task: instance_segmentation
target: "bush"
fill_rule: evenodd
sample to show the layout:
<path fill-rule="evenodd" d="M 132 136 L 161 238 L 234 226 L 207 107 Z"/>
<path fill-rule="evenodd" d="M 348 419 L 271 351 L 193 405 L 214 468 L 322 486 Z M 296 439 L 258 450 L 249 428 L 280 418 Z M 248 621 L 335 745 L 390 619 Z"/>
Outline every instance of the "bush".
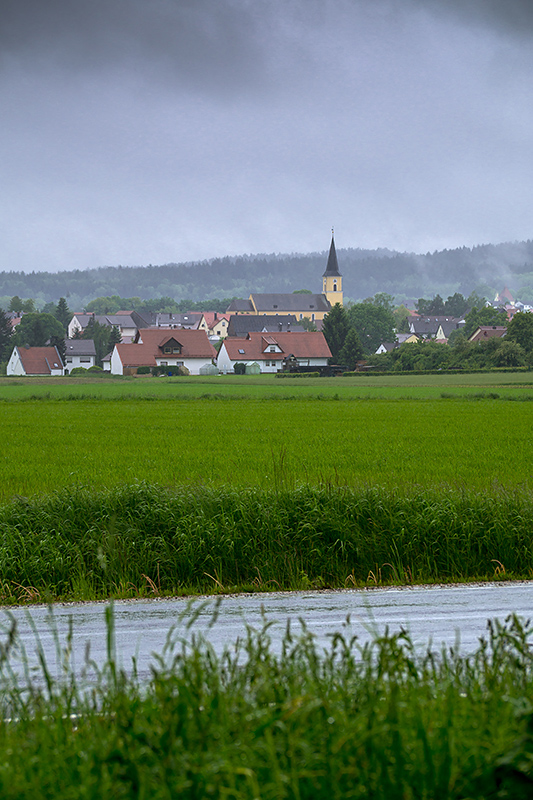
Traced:
<path fill-rule="evenodd" d="M 71 377 L 75 377 L 84 376 L 87 374 L 88 370 L 82 367 L 77 367 L 70 370 L 69 374 Z"/>
<path fill-rule="evenodd" d="M 234 373 L 240 375 L 244 375 L 246 371 L 246 367 L 245 363 L 241 362 L 237 362 L 234 366 Z"/>
<path fill-rule="evenodd" d="M 139 366 L 137 370 L 137 374 L 139 375 L 143 375 L 150 374 L 150 367 L 148 366 Z"/>

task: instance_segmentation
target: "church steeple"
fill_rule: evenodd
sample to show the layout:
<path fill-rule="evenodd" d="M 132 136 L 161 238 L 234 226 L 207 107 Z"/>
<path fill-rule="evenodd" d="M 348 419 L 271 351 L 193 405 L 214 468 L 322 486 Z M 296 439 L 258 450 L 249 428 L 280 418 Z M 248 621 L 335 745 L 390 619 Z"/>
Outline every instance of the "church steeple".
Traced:
<path fill-rule="evenodd" d="M 332 307 L 337 303 L 343 304 L 342 277 L 339 271 L 336 251 L 334 239 L 334 232 L 332 228 L 332 238 L 326 268 L 323 274 L 323 292 Z"/>

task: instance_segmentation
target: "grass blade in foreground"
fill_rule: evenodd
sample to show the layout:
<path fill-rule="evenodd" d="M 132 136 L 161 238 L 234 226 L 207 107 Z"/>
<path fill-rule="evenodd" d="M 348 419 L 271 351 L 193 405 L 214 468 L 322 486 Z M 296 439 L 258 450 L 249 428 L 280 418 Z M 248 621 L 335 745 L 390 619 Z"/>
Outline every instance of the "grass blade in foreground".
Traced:
<path fill-rule="evenodd" d="M 511 617 L 505 624 L 489 623 L 487 638 L 470 658 L 451 652 L 417 652 L 407 634 L 384 635 L 361 647 L 347 627 L 334 636 L 325 652 L 320 652 L 309 632 L 287 630 L 279 656 L 271 650 L 267 621 L 263 630 L 248 632 L 247 638 L 218 657 L 205 640 L 197 639 L 193 646 L 174 640 L 147 686 L 109 666 L 89 694 L 66 677 L 63 682 L 37 681 L 22 703 L 16 688 L 0 690 L 3 709 L 15 698 L 19 718 L 0 725 L 0 791 L 2 798 L 140 798 L 233 798 L 271 800 L 282 798 L 374 798 L 378 800 L 528 798 L 533 779 L 532 705 L 533 681 L 530 627 Z"/>

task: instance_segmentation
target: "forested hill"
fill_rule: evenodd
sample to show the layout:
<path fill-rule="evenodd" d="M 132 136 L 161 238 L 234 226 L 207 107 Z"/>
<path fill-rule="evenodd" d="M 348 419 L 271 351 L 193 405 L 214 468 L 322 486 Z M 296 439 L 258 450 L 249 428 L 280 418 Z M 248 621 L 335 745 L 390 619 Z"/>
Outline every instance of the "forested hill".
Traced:
<path fill-rule="evenodd" d="M 246 297 L 252 292 L 291 292 L 302 288 L 319 293 L 322 288 L 321 277 L 326 264 L 327 252 L 320 253 L 280 255 L 252 255 L 218 258 L 200 262 L 129 267 L 121 266 L 49 273 L 45 272 L 0 272 L 0 305 L 5 305 L 5 299 L 17 295 L 23 298 L 33 298 L 39 306 L 65 295 L 71 309 L 81 310 L 90 300 L 100 296 L 138 297 L 145 299 L 168 296 L 176 300 L 190 299 L 195 301 L 223 297 Z M 533 240 L 523 242 L 460 248 L 424 254 L 400 253 L 387 250 L 338 249 L 339 268 L 342 274 L 345 299 L 360 300 L 382 291 L 393 295 L 397 302 L 408 302 L 421 297 L 430 297 L 437 293 L 444 297 L 458 291 L 466 296 L 475 290 L 488 297 L 508 286 L 518 299 L 533 303 Z"/>

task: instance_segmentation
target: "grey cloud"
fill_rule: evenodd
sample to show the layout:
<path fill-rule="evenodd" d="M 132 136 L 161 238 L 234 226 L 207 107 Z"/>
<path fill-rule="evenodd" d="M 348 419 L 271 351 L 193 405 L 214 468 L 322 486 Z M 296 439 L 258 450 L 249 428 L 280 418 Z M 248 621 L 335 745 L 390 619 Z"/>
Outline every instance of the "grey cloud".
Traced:
<path fill-rule="evenodd" d="M 69 0 L 3 0 L 0 30 L 0 54 L 6 59 L 76 71 L 106 71 L 112 66 L 138 70 L 149 77 L 161 71 L 180 84 L 190 84 L 193 88 L 204 87 L 217 91 L 256 82 L 261 74 L 261 48 L 256 44 L 260 22 L 252 4 L 238 0 L 151 0 Z"/>
<path fill-rule="evenodd" d="M 478 25 L 482 27 L 491 29 L 497 33 L 509 33 L 518 37 L 530 37 L 533 33 L 533 2 L 529 0 L 413 0 L 413 2 L 423 8 L 441 15 L 444 14 L 451 15 L 457 19 L 471 25 Z"/>

